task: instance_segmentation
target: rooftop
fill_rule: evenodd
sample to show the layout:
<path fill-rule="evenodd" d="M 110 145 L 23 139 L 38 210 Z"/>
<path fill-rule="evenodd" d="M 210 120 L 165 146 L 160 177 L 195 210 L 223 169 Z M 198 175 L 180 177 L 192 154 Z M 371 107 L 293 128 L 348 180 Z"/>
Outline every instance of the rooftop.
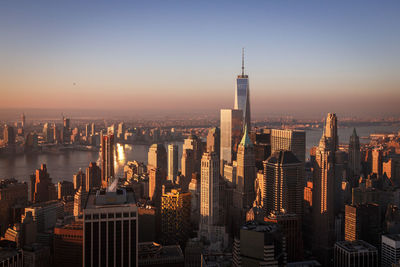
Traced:
<path fill-rule="evenodd" d="M 296 156 L 290 151 L 281 150 L 275 152 L 267 159 L 267 163 L 278 164 L 289 164 L 300 163 L 300 162 Z"/>
<path fill-rule="evenodd" d="M 279 229 L 279 225 L 274 223 L 270 223 L 264 222 L 266 223 L 254 221 L 248 221 L 250 222 L 246 222 L 240 229 L 253 231 L 260 232 L 274 232 L 278 230 Z"/>
<path fill-rule="evenodd" d="M 107 192 L 104 188 L 90 193 L 87 201 L 86 208 L 94 208 L 108 206 L 116 206 L 136 204 L 136 201 L 133 189 L 128 187 L 119 187 L 113 192 Z"/>
<path fill-rule="evenodd" d="M 362 240 L 358 240 L 354 241 L 342 241 L 336 242 L 335 247 L 339 247 L 347 251 L 348 252 L 358 252 L 356 253 L 363 252 L 376 252 L 377 250 L 374 246 Z"/>
<path fill-rule="evenodd" d="M 183 253 L 179 245 L 173 245 L 163 246 L 157 243 L 153 242 L 144 242 L 138 244 L 138 255 L 139 261 L 144 261 L 142 260 L 151 261 L 158 261 L 161 259 L 172 259 L 170 258 L 183 259 L 184 258 Z"/>

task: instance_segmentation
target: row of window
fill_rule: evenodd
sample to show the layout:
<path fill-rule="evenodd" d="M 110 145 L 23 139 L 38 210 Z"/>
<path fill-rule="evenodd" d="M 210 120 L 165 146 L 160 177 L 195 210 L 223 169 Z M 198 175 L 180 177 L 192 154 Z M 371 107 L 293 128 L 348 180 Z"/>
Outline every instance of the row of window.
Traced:
<path fill-rule="evenodd" d="M 99 218 L 103 219 L 107 219 L 107 218 L 111 219 L 116 218 L 120 218 L 124 217 L 125 218 L 132 217 L 136 217 L 136 212 L 126 212 L 122 213 L 103 213 L 97 214 L 99 213 L 91 214 L 86 214 L 85 216 L 85 220 L 89 220 L 93 219 L 94 220 L 98 220 Z"/>

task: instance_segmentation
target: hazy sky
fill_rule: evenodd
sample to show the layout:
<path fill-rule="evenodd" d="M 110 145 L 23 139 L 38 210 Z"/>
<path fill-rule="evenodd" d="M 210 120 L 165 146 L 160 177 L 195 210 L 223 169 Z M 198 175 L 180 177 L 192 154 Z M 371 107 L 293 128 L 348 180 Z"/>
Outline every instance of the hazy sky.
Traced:
<path fill-rule="evenodd" d="M 250 79 L 252 114 L 318 114 L 328 112 L 361 116 L 375 113 L 400 115 L 400 1 L 288 1 L 283 0 L 267 1 L 34 1 L 10 1 L 0 2 L 0 108 L 57 108 L 80 109 L 151 110 L 190 112 L 206 111 L 218 113 L 218 109 L 233 107 L 235 76 L 241 72 L 241 47 L 246 49 L 246 71 Z"/>

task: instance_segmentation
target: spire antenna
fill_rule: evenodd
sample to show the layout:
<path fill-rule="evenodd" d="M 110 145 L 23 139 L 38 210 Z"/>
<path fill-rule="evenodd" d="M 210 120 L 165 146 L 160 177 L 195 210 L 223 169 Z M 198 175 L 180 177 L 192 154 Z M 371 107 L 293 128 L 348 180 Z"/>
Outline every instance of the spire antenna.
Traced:
<path fill-rule="evenodd" d="M 244 46 L 242 49 L 242 76 L 244 76 Z"/>

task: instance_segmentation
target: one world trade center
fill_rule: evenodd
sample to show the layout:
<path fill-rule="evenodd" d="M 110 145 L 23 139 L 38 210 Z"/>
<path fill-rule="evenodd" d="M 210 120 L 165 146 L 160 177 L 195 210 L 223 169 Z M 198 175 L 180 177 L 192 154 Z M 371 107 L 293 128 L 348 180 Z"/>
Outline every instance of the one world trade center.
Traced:
<path fill-rule="evenodd" d="M 238 75 L 236 80 L 235 97 L 234 109 L 238 109 L 242 110 L 243 114 L 243 129 L 246 125 L 249 132 L 251 128 L 250 104 L 249 95 L 249 86 L 248 75 L 244 75 L 244 49 L 242 49 L 242 71 L 241 75 Z"/>

